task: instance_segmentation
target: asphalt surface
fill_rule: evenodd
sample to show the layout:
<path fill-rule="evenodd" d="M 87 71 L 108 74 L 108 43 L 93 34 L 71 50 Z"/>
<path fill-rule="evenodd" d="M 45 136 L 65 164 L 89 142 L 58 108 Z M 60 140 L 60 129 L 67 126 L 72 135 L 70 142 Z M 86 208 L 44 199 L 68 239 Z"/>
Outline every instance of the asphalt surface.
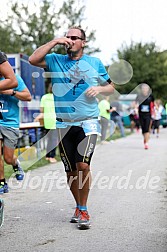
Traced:
<path fill-rule="evenodd" d="M 75 224 L 69 222 L 70 218 L 73 214 L 75 205 L 70 192 L 66 185 L 66 181 L 64 170 L 61 162 L 49 165 L 27 173 L 22 183 L 16 183 L 15 179 L 9 181 L 10 192 L 1 196 L 5 202 L 5 219 L 3 227 L 0 230 L 0 247 L 3 252 L 25 252 L 29 251 L 36 252 L 63 252 L 67 251 L 88 252 L 106 251 L 121 252 L 167 252 L 167 170 L 167 129 L 161 129 L 160 136 L 157 140 L 156 135 L 151 135 L 149 150 L 144 150 L 141 135 L 136 133 L 108 144 L 98 145 L 92 160 L 92 174 L 93 178 L 91 191 L 89 196 L 88 207 L 91 218 L 91 222 L 92 226 L 90 230 L 78 230 Z"/>

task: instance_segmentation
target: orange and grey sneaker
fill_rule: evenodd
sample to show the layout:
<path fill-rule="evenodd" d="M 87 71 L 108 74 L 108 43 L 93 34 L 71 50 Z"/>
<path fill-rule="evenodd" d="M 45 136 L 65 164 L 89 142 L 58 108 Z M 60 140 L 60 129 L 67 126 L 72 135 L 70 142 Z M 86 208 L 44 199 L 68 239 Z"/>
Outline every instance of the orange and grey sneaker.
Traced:
<path fill-rule="evenodd" d="M 87 211 L 84 211 L 80 210 L 78 221 L 78 228 L 81 230 L 89 229 L 91 227 L 90 222 L 90 216 L 89 216 Z"/>
<path fill-rule="evenodd" d="M 70 222 L 73 223 L 77 223 L 78 221 L 80 211 L 78 207 L 76 207 L 74 214 L 71 219 Z"/>

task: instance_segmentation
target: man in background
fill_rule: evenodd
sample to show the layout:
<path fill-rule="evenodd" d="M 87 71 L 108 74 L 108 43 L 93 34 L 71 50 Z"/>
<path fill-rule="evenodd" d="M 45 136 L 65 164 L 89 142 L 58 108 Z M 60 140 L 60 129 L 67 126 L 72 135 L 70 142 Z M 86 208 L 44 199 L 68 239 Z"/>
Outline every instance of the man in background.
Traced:
<path fill-rule="evenodd" d="M 118 126 L 122 137 L 125 137 L 125 132 L 123 123 L 122 118 L 122 106 L 118 100 L 114 100 L 116 101 L 111 102 L 110 107 L 110 113 L 111 111 L 110 117 L 111 121 L 115 121 L 113 122 Z M 111 124 L 111 135 L 113 131 L 113 124 Z"/>
<path fill-rule="evenodd" d="M 101 100 L 98 105 L 100 112 L 100 116 L 101 132 L 101 142 L 102 144 L 107 143 L 109 142 L 105 141 L 106 140 L 106 136 L 109 123 L 110 119 L 110 109 L 109 96 L 107 96 L 107 97 Z"/>
<path fill-rule="evenodd" d="M 44 128 L 46 129 L 47 137 L 46 157 L 46 161 L 47 159 L 50 163 L 54 163 L 58 161 L 55 159 L 56 151 L 56 147 L 58 143 L 58 138 L 56 126 L 56 116 L 55 112 L 54 99 L 52 90 L 52 86 L 53 85 L 49 84 L 47 92 L 47 94 L 43 95 L 41 99 L 40 108 L 40 114 L 36 117 L 34 121 L 40 121 L 40 119 L 43 119 L 44 121 Z"/>

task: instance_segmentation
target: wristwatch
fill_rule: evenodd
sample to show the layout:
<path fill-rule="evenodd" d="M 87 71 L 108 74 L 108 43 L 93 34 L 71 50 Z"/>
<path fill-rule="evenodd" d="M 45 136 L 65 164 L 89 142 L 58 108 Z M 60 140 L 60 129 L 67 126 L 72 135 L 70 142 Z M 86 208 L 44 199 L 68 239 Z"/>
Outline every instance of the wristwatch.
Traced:
<path fill-rule="evenodd" d="M 15 96 L 16 95 L 16 91 L 14 89 L 13 92 L 11 95 L 11 96 Z"/>

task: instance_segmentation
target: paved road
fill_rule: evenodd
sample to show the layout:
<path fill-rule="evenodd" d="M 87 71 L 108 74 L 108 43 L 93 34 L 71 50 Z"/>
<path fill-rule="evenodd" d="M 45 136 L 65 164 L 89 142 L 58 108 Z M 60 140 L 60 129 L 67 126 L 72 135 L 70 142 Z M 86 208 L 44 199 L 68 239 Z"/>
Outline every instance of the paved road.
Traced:
<path fill-rule="evenodd" d="M 77 229 L 75 224 L 68 223 L 74 209 L 74 203 L 70 192 L 66 187 L 64 171 L 61 162 L 54 165 L 49 165 L 27 173 L 24 182 L 20 184 L 10 181 L 10 193 L 3 195 L 5 202 L 5 221 L 4 225 L 0 230 L 0 241 L 2 252 L 26 252 L 30 251 L 35 252 L 63 252 L 67 251 L 88 252 L 106 251 L 121 252 L 167 252 L 167 224 L 166 220 L 167 206 L 167 193 L 166 189 L 167 181 L 167 129 L 162 129 L 159 140 L 153 134 L 151 137 L 149 150 L 144 150 L 143 147 L 141 134 L 134 134 L 130 136 L 116 141 L 107 145 L 98 145 L 93 159 L 92 166 L 93 183 L 88 204 L 92 222 L 92 229 L 85 231 L 81 231 Z"/>

